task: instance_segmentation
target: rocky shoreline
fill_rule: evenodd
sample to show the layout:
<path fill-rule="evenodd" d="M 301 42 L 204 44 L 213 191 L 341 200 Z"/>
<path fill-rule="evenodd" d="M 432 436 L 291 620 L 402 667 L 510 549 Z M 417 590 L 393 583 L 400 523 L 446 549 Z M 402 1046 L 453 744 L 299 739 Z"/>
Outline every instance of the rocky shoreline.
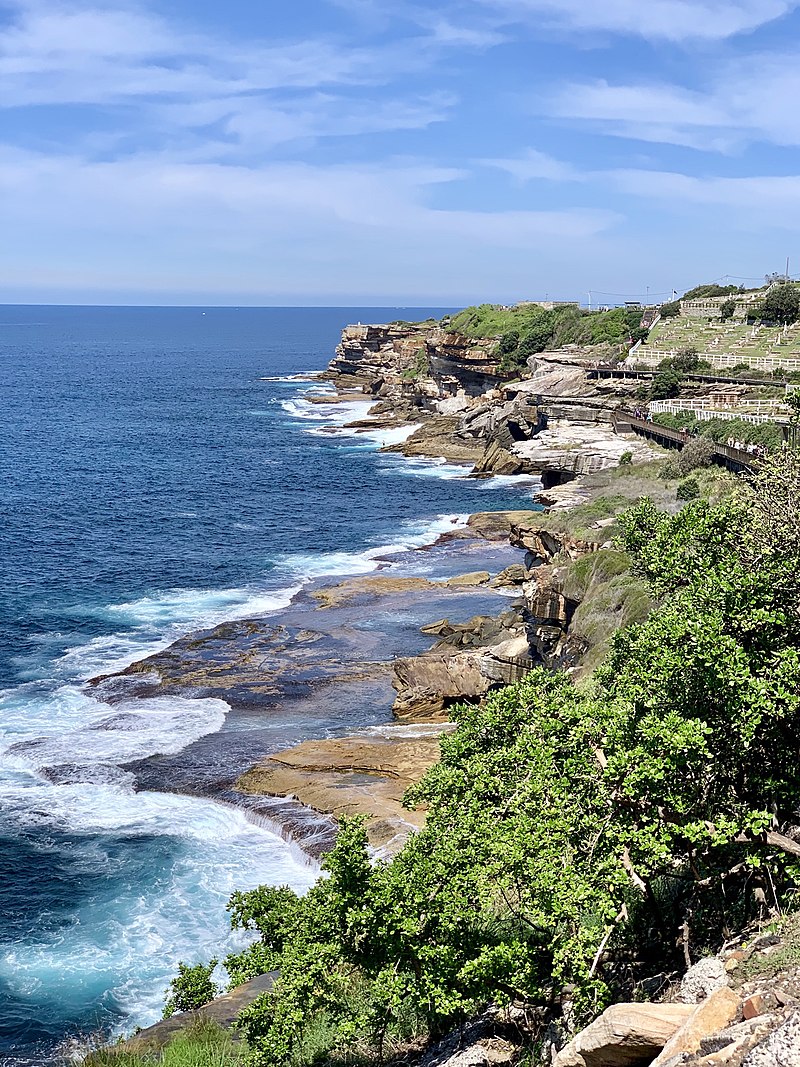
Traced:
<path fill-rule="evenodd" d="M 128 766 L 139 788 L 195 793 L 238 805 L 283 834 L 316 860 L 332 845 L 337 816 L 354 812 L 367 816 L 370 842 L 384 856 L 396 850 L 424 817 L 401 806 L 404 792 L 438 757 L 438 742 L 453 702 L 480 700 L 491 688 L 516 681 L 537 664 L 578 670 L 598 637 L 581 628 L 581 606 L 596 578 L 578 589 L 569 568 L 582 557 L 611 549 L 607 516 L 592 517 L 582 537 L 540 510 L 478 513 L 430 547 L 380 561 L 375 574 L 307 585 L 285 609 L 266 618 L 248 618 L 192 634 L 114 674 L 93 679 L 90 684 L 106 702 L 167 695 L 220 697 L 233 709 L 222 735 L 202 739 L 176 756 L 157 756 Z M 539 489 L 540 500 L 567 514 L 599 495 L 625 452 L 641 466 L 660 454 L 638 439 L 615 434 L 609 416 L 616 402 L 590 384 L 585 366 L 571 356 L 538 361 L 529 379 L 506 383 L 491 358 L 491 347 L 423 326 L 348 327 L 330 369 L 315 377 L 334 388 L 307 398 L 319 405 L 372 401 L 368 415 L 343 428 L 346 433 L 407 430 L 406 437 L 381 451 L 463 465 L 473 477 L 522 476 Z M 615 630 L 630 590 L 615 590 L 603 633 Z M 285 731 L 237 730 L 236 722 L 254 717 L 286 724 Z M 315 717 L 336 706 L 336 725 L 314 729 Z M 601 573 L 600 586 L 619 577 Z M 556 393 L 544 401 L 543 387 Z"/>

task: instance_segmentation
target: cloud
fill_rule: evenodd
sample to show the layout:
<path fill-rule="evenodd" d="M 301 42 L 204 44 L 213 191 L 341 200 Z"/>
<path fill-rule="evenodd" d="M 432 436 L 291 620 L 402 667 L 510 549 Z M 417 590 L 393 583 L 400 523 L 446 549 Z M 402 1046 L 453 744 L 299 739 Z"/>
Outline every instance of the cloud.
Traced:
<path fill-rule="evenodd" d="M 422 292 L 433 276 L 439 293 L 456 277 L 485 275 L 487 287 L 492 283 L 492 256 L 510 265 L 517 256 L 549 258 L 571 248 L 577 256 L 618 222 L 618 216 L 605 210 L 452 210 L 437 206 L 434 191 L 465 176 L 461 170 L 393 159 L 380 164 L 315 166 L 307 163 L 272 163 L 255 168 L 234 165 L 178 163 L 155 156 L 100 163 L 7 150 L 0 152 L 0 224 L 6 237 L 0 260 L 0 277 L 8 284 L 34 284 L 40 264 L 66 277 L 71 268 L 76 279 L 105 273 L 109 290 L 124 284 L 156 289 L 179 281 L 184 288 L 266 291 L 319 292 L 345 286 L 350 293 L 409 292 L 413 284 Z M 25 249 L 11 259 L 9 248 Z"/>
<path fill-rule="evenodd" d="M 720 40 L 751 31 L 784 15 L 798 7 L 798 0 L 646 0 L 607 0 L 603 3 L 591 3 L 586 0 L 483 0 L 484 4 L 509 18 L 542 20 L 551 27 L 573 31 L 608 32 L 669 41 Z"/>
<path fill-rule="evenodd" d="M 484 159 L 477 161 L 480 165 L 499 169 L 509 174 L 517 181 L 522 183 L 538 179 L 553 181 L 576 181 L 581 179 L 581 174 L 570 164 L 558 160 L 533 148 L 529 148 L 519 157 Z"/>
<path fill-rule="evenodd" d="M 525 183 L 538 180 L 581 181 L 603 202 L 607 202 L 609 193 L 660 203 L 659 211 L 678 217 L 686 207 L 699 206 L 708 209 L 709 226 L 713 215 L 724 211 L 727 229 L 747 229 L 754 225 L 775 225 L 800 232 L 800 175 L 752 175 L 736 176 L 696 175 L 667 170 L 639 168 L 614 168 L 577 170 L 569 164 L 529 148 L 517 158 L 480 160 L 480 164 L 500 168 L 518 182 Z"/>
<path fill-rule="evenodd" d="M 452 93 L 410 91 L 402 76 L 425 68 L 443 48 L 476 46 L 439 19 L 414 38 L 415 48 L 400 40 L 371 43 L 330 38 L 226 40 L 140 10 L 95 6 L 61 5 L 36 1 L 14 4 L 12 17 L 0 31 L 0 108 L 42 107 L 81 108 L 80 136 L 72 123 L 64 131 L 72 148 L 112 150 L 116 140 L 120 152 L 137 144 L 170 146 L 174 151 L 199 157 L 205 145 L 208 158 L 269 149 L 293 140 L 423 128 L 446 117 L 457 100 Z M 57 143 L 61 135 L 55 123 L 49 136 Z M 398 80 L 396 90 L 385 87 Z"/>
<path fill-rule="evenodd" d="M 761 175 L 737 177 L 695 176 L 677 172 L 635 169 L 608 171 L 602 177 L 622 193 L 664 202 L 678 208 L 682 205 L 697 205 L 725 213 L 730 227 L 745 229 L 767 223 L 794 231 L 800 231 L 800 175 Z"/>
<path fill-rule="evenodd" d="M 655 143 L 669 143 L 709 151 L 730 152 L 751 143 L 761 142 L 787 146 L 800 144 L 800 114 L 795 103 L 800 95 L 800 51 L 778 53 L 743 55 L 708 72 L 708 87 L 701 90 L 663 83 L 612 84 L 605 80 L 563 84 L 545 100 L 543 109 L 550 117 L 575 121 L 604 134 Z"/>

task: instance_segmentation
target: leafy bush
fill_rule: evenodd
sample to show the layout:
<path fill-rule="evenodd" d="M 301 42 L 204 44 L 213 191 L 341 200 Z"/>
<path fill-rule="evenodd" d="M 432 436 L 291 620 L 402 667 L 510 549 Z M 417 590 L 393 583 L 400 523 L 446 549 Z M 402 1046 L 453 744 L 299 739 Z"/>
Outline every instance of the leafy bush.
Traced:
<path fill-rule="evenodd" d="M 657 400 L 672 399 L 679 396 L 683 380 L 683 373 L 671 367 L 660 368 L 652 380 L 648 393 L 649 400 Z"/>
<path fill-rule="evenodd" d="M 731 298 L 724 301 L 720 306 L 720 316 L 723 321 L 730 320 L 734 315 L 736 308 L 736 300 Z"/>
<path fill-rule="evenodd" d="M 191 966 L 183 962 L 178 963 L 178 975 L 171 981 L 163 1014 L 165 1019 L 176 1013 L 194 1010 L 203 1006 L 215 998 L 220 993 L 210 977 L 219 960 L 213 958 L 207 965 L 201 963 Z"/>
<path fill-rule="evenodd" d="M 619 466 L 631 465 L 633 460 L 633 451 L 627 450 L 620 455 L 619 460 Z"/>
<path fill-rule="evenodd" d="M 664 318 L 677 317 L 680 313 L 680 301 L 676 300 L 661 305 L 660 310 L 661 317 Z"/>
<path fill-rule="evenodd" d="M 675 356 L 671 361 L 671 365 L 674 369 L 683 373 L 687 373 L 696 370 L 700 362 L 698 349 L 694 347 L 685 347 L 678 350 Z M 667 361 L 662 361 L 662 366 Z"/>
<path fill-rule="evenodd" d="M 684 445 L 676 459 L 678 473 L 683 477 L 696 469 L 710 466 L 714 453 L 713 442 L 706 437 L 692 437 Z"/>
<path fill-rule="evenodd" d="M 700 488 L 696 477 L 689 477 L 679 483 L 676 489 L 676 497 L 680 500 L 687 501 L 696 499 L 700 494 Z"/>
<path fill-rule="evenodd" d="M 722 296 L 742 292 L 741 287 L 734 285 L 722 286 L 715 283 L 698 285 L 684 294 L 683 299 L 689 300 L 700 299 Z"/>

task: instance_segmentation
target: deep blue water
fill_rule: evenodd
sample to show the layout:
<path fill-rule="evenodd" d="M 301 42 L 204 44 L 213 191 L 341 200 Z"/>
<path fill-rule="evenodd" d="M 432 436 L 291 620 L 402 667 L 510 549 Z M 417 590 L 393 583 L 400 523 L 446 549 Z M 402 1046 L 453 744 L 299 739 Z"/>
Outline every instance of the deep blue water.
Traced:
<path fill-rule="evenodd" d="M 206 800 L 159 793 L 133 793 L 116 764 L 155 752 L 175 751 L 220 727 L 227 707 L 214 700 L 153 702 L 123 729 L 108 730 L 80 683 L 200 625 L 279 607 L 309 575 L 369 570 L 371 548 L 428 542 L 455 514 L 518 504 L 520 491 L 502 482 L 468 482 L 457 468 L 377 454 L 378 440 L 324 431 L 359 412 L 310 406 L 306 383 L 281 378 L 327 365 L 345 323 L 440 315 L 445 309 L 222 309 L 19 307 L 0 307 L 0 384 L 3 419 L 0 482 L 0 1063 L 46 1063 L 61 1040 L 93 1029 L 151 1022 L 158 1014 L 164 984 L 179 958 L 206 958 L 230 943 L 223 907 L 231 889 L 269 880 L 306 886 L 314 876 L 281 840 L 247 821 L 241 813 Z M 40 767 L 77 758 L 98 768 L 94 780 L 57 786 L 40 775 Z"/>

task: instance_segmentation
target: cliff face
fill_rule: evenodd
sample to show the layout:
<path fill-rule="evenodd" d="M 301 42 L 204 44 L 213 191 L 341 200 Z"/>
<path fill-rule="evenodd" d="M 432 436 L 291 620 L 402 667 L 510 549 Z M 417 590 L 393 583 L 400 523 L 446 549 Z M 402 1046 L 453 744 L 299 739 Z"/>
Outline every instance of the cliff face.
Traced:
<path fill-rule="evenodd" d="M 381 325 L 352 325 L 345 328 L 330 368 L 331 376 L 340 383 L 367 386 L 375 393 L 384 385 L 400 384 L 433 376 L 441 392 L 454 393 L 461 389 L 472 395 L 477 395 L 503 377 L 494 354 L 496 343 L 494 339 L 473 340 L 427 323 L 415 324 L 398 323 Z"/>

